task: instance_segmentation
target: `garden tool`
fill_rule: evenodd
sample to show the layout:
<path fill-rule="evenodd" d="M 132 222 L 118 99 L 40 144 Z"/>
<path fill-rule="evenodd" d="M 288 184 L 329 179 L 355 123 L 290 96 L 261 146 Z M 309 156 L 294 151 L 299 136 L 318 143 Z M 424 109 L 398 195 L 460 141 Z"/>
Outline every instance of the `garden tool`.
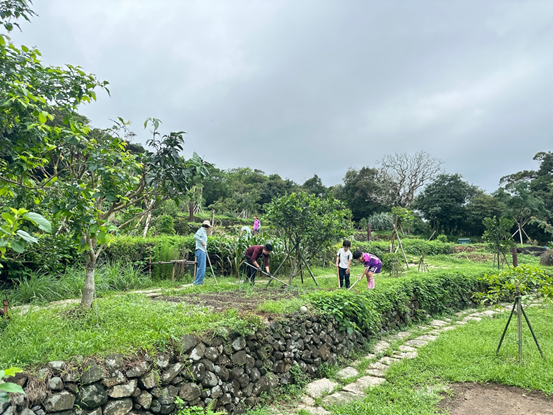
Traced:
<path fill-rule="evenodd" d="M 243 263 L 261 273 L 267 276 L 271 279 L 277 281 L 286 286 L 288 286 L 288 284 L 274 277 L 269 273 L 263 271 L 248 263 L 244 261 Z"/>
<path fill-rule="evenodd" d="M 351 286 L 348 290 L 349 291 L 351 291 L 356 284 L 360 281 L 362 280 L 360 279 L 359 279 L 352 285 Z"/>
<path fill-rule="evenodd" d="M 217 286 L 218 286 L 218 283 L 213 270 L 209 255 L 208 255 L 206 251 L 206 254 L 211 270 Z"/>

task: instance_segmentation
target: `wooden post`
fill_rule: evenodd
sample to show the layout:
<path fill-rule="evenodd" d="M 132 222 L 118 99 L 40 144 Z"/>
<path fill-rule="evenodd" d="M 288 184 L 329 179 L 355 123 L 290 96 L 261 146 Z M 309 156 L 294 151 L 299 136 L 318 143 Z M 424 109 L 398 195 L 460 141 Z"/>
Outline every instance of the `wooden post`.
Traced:
<path fill-rule="evenodd" d="M 368 221 L 367 223 L 367 241 L 371 241 L 372 234 L 371 225 Z"/>
<path fill-rule="evenodd" d="M 175 281 L 175 275 L 177 263 L 173 263 L 172 276 L 172 281 Z M 175 247 L 174 252 L 173 260 L 174 259 L 176 259 L 177 254 L 177 250 Z"/>
<path fill-rule="evenodd" d="M 210 235 L 213 235 L 214 228 L 215 222 L 214 224 L 215 217 L 214 219 L 215 213 L 214 209 L 212 210 L 211 221 L 211 226 Z"/>
<path fill-rule="evenodd" d="M 518 259 L 516 243 L 515 245 L 511 250 L 513 265 L 514 269 L 516 267 L 518 267 Z"/>
<path fill-rule="evenodd" d="M 152 274 L 152 248 L 150 245 L 150 252 L 149 269 L 149 274 L 151 280 Z"/>
<path fill-rule="evenodd" d="M 189 222 L 194 222 L 194 203 L 195 202 L 191 201 L 189 203 Z"/>

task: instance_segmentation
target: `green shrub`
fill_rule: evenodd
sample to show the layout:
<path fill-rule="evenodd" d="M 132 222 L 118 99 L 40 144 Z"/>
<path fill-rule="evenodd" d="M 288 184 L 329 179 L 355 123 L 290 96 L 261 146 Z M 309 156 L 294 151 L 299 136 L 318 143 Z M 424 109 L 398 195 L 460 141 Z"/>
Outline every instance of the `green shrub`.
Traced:
<path fill-rule="evenodd" d="M 402 316 L 409 311 L 407 303 L 411 300 L 418 302 L 422 314 L 437 314 L 462 308 L 473 304 L 471 299 L 473 294 L 486 289 L 487 285 L 475 275 L 469 276 L 458 273 L 447 273 L 441 276 L 424 274 L 395 280 L 383 286 L 376 285 L 376 289 L 363 291 L 359 294 L 343 290 L 314 292 L 304 296 L 322 314 L 334 317 L 340 324 L 341 329 L 349 331 L 356 330 L 361 330 L 369 334 L 375 334 L 379 332 L 385 321 L 386 315 L 395 312 Z"/>
<path fill-rule="evenodd" d="M 444 243 L 437 241 L 429 241 L 421 239 L 407 239 L 402 239 L 403 247 L 406 253 L 405 254 L 418 256 L 423 255 L 427 256 L 434 255 L 446 255 L 451 253 L 454 244 L 450 243 Z M 382 241 L 362 242 L 354 241 L 352 248 L 373 254 L 382 259 L 385 254 L 389 253 L 390 242 L 386 241 Z"/>
<path fill-rule="evenodd" d="M 405 267 L 402 263 L 402 255 L 399 253 L 388 253 L 383 255 L 381 259 L 383 265 L 382 270 L 389 273 L 393 277 L 398 277 L 405 271 Z"/>
<path fill-rule="evenodd" d="M 436 239 L 438 242 L 447 243 L 448 241 L 448 239 L 446 235 L 442 234 L 440 235 L 438 235 Z"/>
<path fill-rule="evenodd" d="M 156 226 L 157 228 L 159 233 L 169 235 L 175 235 L 174 220 L 170 215 L 161 215 L 163 216 L 159 216 L 156 220 Z"/>
<path fill-rule="evenodd" d="M 540 257 L 540 264 L 544 266 L 553 266 L 553 250 L 550 249 L 546 251 L 542 253 L 542 254 Z"/>

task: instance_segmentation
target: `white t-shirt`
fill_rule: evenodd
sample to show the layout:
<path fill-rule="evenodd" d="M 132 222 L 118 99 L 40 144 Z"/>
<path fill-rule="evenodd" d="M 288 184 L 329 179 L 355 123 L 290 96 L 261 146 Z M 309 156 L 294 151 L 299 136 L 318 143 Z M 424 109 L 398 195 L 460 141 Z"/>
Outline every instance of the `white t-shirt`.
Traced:
<path fill-rule="evenodd" d="M 339 267 L 345 269 L 349 268 L 349 262 L 352 258 L 352 255 L 351 250 L 346 251 L 342 248 L 340 248 L 337 254 L 337 257 L 339 257 Z"/>

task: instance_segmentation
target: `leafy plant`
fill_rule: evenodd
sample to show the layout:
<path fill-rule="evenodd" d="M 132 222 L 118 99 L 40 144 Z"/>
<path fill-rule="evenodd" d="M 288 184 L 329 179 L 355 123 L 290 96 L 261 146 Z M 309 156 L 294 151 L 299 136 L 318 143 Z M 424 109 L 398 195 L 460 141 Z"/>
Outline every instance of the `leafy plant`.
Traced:
<path fill-rule="evenodd" d="M 42 231 L 51 233 L 51 223 L 38 213 L 31 212 L 23 208 L 17 209 L 10 208 L 9 211 L 3 212 L 1 216 L 4 221 L 0 227 L 0 257 L 4 257 L 8 248 L 18 253 L 24 253 L 27 244 L 32 243 L 37 243 L 38 239 L 27 232 L 25 229 L 30 230 L 26 225 L 30 223 L 37 226 Z"/>
<path fill-rule="evenodd" d="M 188 407 L 190 408 L 185 408 L 185 403 L 178 395 L 175 399 L 175 403 L 177 407 L 177 415 L 223 415 L 226 413 L 221 411 L 215 412 L 213 410 L 213 400 L 205 409 L 197 406 Z"/>
<path fill-rule="evenodd" d="M 402 256 L 398 253 L 388 253 L 383 255 L 382 260 L 382 269 L 387 272 L 393 277 L 398 277 L 402 275 L 405 271 L 405 269 L 401 262 Z"/>
<path fill-rule="evenodd" d="M 502 256 L 507 263 L 506 254 L 514 244 L 510 231 L 515 221 L 505 218 L 498 218 L 495 216 L 492 218 L 484 218 L 483 223 L 486 229 L 483 236 L 484 241 L 488 242 L 490 249 L 494 252 L 497 259 L 498 270 L 500 267 L 500 257 Z"/>
<path fill-rule="evenodd" d="M 23 393 L 24 395 L 24 390 L 19 385 L 12 383 L 8 382 L 0 383 L 0 403 L 3 403 L 9 401 L 9 397 L 8 393 Z M 0 370 L 0 380 L 6 377 L 11 377 L 16 375 L 14 374 L 21 372 L 21 369 L 13 367 L 5 370 Z"/>
<path fill-rule="evenodd" d="M 553 250 L 551 249 L 549 249 L 542 253 L 542 254 L 540 257 L 540 264 L 544 266 L 553 266 Z"/>
<path fill-rule="evenodd" d="M 442 234 L 441 234 L 437 236 L 436 240 L 443 243 L 447 243 L 448 241 L 448 239 L 446 235 Z"/>

